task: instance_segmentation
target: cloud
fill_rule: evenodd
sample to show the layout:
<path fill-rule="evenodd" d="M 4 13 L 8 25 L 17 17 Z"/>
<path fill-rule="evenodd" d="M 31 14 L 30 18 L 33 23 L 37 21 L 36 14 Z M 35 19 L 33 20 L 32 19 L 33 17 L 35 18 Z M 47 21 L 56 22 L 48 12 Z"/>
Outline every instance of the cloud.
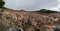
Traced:
<path fill-rule="evenodd" d="M 57 6 L 50 8 L 55 11 L 59 11 L 60 13 L 60 0 L 58 0 L 59 4 Z"/>
<path fill-rule="evenodd" d="M 55 7 L 59 4 L 58 0 L 4 0 L 6 4 L 5 3 L 5 7 L 13 9 L 22 9 L 29 10 L 33 10 L 45 8 L 50 8 Z"/>

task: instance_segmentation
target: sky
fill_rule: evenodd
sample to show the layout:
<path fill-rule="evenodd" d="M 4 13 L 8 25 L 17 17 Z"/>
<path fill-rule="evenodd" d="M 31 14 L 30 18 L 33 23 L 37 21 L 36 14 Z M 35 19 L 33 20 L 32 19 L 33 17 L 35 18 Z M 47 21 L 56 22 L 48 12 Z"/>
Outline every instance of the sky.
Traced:
<path fill-rule="evenodd" d="M 60 10 L 60 0 L 3 0 L 5 1 L 5 5 L 4 6 L 8 8 L 16 10 L 20 10 L 25 9 L 23 10 L 33 11 L 43 9 L 48 9 L 58 11 Z"/>

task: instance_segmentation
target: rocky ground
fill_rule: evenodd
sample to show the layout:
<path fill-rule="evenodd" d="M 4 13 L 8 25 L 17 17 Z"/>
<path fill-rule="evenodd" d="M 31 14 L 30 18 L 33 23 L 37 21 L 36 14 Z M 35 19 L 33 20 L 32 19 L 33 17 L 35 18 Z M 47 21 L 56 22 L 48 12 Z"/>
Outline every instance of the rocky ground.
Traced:
<path fill-rule="evenodd" d="M 0 14 L 0 31 L 60 31 L 60 14 L 52 13 L 50 13 L 46 14 L 48 13 L 43 13 L 31 12 L 25 11 L 23 10 L 17 11 L 9 9 L 5 9 L 1 11 Z"/>

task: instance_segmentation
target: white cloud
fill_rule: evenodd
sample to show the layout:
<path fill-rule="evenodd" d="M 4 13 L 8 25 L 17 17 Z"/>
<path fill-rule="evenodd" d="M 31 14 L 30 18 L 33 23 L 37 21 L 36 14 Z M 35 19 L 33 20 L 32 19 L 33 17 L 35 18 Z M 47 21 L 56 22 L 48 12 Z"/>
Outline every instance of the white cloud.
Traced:
<path fill-rule="evenodd" d="M 60 0 L 58 0 L 59 4 L 57 6 L 50 8 L 53 10 L 60 11 Z"/>
<path fill-rule="evenodd" d="M 30 10 L 34 10 L 44 8 L 54 8 L 54 10 L 56 6 L 58 9 L 57 5 L 59 4 L 58 0 L 3 0 L 6 2 L 5 7 L 11 8 L 14 9 L 23 9 Z"/>

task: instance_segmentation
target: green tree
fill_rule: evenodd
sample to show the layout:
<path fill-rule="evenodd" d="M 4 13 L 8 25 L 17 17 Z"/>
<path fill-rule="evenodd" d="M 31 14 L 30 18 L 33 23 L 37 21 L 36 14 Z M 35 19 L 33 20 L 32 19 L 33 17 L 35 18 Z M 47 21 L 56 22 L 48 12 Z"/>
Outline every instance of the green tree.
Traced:
<path fill-rule="evenodd" d="M 0 8 L 3 8 L 5 3 L 3 0 L 0 0 Z"/>
<path fill-rule="evenodd" d="M 41 10 L 37 12 L 46 13 L 57 13 L 57 11 L 49 10 L 45 9 L 41 9 Z"/>

